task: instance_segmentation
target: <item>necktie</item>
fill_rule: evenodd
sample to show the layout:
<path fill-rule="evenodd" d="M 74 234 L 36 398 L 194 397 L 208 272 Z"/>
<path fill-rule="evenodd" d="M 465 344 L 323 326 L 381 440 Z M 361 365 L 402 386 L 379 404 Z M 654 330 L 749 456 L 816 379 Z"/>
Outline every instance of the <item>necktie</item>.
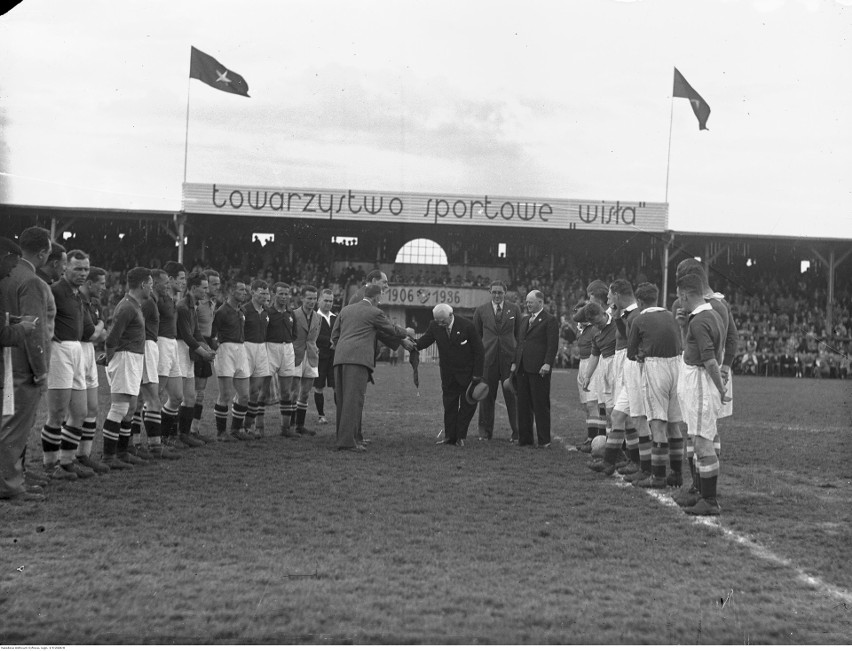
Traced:
<path fill-rule="evenodd" d="M 496 320 L 499 324 L 500 321 L 501 323 L 503 311 L 502 304 L 498 304 L 496 312 Z"/>

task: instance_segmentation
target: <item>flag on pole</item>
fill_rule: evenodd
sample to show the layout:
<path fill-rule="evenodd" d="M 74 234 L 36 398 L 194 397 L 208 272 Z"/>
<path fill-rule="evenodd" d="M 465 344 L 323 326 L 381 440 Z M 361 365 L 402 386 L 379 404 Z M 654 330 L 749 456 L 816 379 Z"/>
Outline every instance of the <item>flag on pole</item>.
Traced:
<path fill-rule="evenodd" d="M 690 102 L 694 113 L 698 120 L 699 124 L 699 130 L 707 130 L 706 123 L 710 114 L 710 108 L 706 101 L 695 91 L 676 68 L 674 70 L 673 97 L 687 98 Z"/>
<path fill-rule="evenodd" d="M 191 46 L 190 78 L 195 78 L 219 90 L 248 97 L 248 86 L 244 78 L 235 72 L 228 69 L 211 56 Z"/>

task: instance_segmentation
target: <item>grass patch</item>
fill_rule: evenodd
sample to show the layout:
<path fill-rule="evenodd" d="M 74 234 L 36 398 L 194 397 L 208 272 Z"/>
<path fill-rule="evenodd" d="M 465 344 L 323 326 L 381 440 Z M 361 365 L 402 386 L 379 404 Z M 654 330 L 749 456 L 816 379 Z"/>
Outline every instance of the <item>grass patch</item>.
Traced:
<path fill-rule="evenodd" d="M 437 366 L 421 368 L 421 398 L 416 398 L 408 367 L 381 366 L 368 395 L 364 429 L 373 442 L 362 456 L 334 451 L 332 425 L 320 426 L 318 436 L 293 441 L 276 437 L 186 451 L 181 461 L 50 487 L 46 504 L 27 508 L 0 507 L 0 642 L 5 644 L 202 643 L 658 644 L 847 643 L 852 607 L 796 579 L 797 568 L 850 591 L 852 476 L 842 454 L 848 441 L 848 383 L 737 377 L 735 418 L 722 424 L 721 522 L 793 562 L 789 568 L 757 557 L 714 529 L 703 527 L 637 489 L 622 487 L 585 469 L 586 456 L 557 445 L 549 450 L 519 449 L 498 438 L 490 442 L 475 441 L 475 425 L 465 449 L 433 445 L 442 420 Z M 577 404 L 573 371 L 553 376 L 554 430 L 566 443 L 583 440 L 585 425 Z M 212 429 L 212 396 L 208 396 L 204 423 Z M 509 437 L 502 414 L 494 436 Z M 34 439 L 29 458 L 41 458 Z M 271 414 L 269 431 L 274 431 L 279 416 Z"/>

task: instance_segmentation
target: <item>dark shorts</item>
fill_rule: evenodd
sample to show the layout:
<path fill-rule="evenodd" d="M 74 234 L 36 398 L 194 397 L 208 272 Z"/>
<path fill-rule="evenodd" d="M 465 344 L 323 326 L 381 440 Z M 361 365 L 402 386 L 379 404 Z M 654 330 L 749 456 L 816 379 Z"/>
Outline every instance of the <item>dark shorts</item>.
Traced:
<path fill-rule="evenodd" d="M 196 356 L 191 354 L 191 357 L 194 362 L 194 376 L 198 378 L 210 378 L 213 374 L 213 367 L 211 362 L 203 360 Z M 210 345 L 212 341 L 212 338 L 204 337 L 205 341 Z"/>
<path fill-rule="evenodd" d="M 318 362 L 318 377 L 314 379 L 314 383 L 313 385 L 315 389 L 321 389 L 325 387 L 334 388 L 333 355 L 332 357 L 320 358 Z"/>

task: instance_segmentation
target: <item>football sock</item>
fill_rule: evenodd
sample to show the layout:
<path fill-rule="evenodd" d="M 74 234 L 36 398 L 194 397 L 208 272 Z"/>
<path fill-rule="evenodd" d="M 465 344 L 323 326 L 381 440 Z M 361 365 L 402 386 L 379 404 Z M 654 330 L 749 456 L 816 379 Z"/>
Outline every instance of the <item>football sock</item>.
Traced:
<path fill-rule="evenodd" d="M 82 434 L 80 428 L 67 425 L 63 425 L 61 429 L 60 439 L 60 444 L 59 461 L 61 465 L 66 465 L 74 461 L 78 445 Z"/>
<path fill-rule="evenodd" d="M 81 437 L 77 451 L 77 456 L 82 457 L 86 457 L 90 456 L 92 450 L 94 437 L 96 432 L 97 425 L 97 421 L 93 419 L 88 419 L 83 422 L 81 430 Z"/>
<path fill-rule="evenodd" d="M 214 414 L 217 432 L 220 434 L 224 434 L 227 430 L 228 418 L 228 406 L 216 403 L 214 406 Z"/>
<path fill-rule="evenodd" d="M 189 434 L 194 414 L 194 406 L 181 406 L 179 410 L 178 419 L 178 428 L 179 434 L 184 435 Z"/>
<path fill-rule="evenodd" d="M 59 460 L 59 455 L 61 436 L 61 427 L 52 427 L 45 424 L 42 429 L 41 434 L 41 439 L 43 454 L 43 460 L 45 465 L 51 465 Z"/>
<path fill-rule="evenodd" d="M 231 430 L 236 431 L 242 429 L 244 425 L 245 416 L 248 408 L 247 405 L 243 405 L 237 402 L 233 402 L 231 408 Z"/>
<path fill-rule="evenodd" d="M 120 430 L 121 426 L 120 422 L 113 420 L 112 421 L 108 416 L 103 425 L 103 453 L 104 457 L 111 457 L 115 456 L 117 449 L 117 442 L 120 436 Z"/>

